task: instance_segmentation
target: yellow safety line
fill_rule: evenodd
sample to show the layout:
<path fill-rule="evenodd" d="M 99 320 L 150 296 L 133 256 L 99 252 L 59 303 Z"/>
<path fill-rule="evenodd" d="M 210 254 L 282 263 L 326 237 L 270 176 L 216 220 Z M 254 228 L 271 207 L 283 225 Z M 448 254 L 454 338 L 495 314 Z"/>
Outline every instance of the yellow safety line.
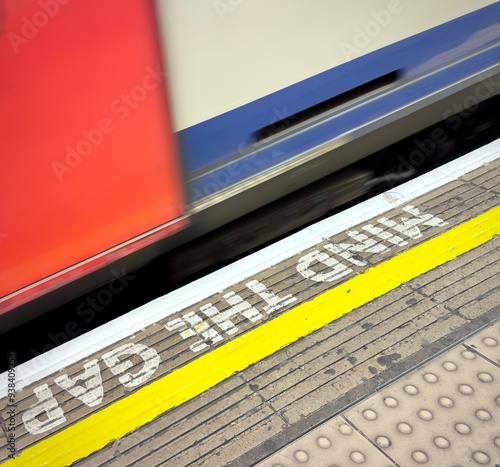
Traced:
<path fill-rule="evenodd" d="M 345 314 L 395 289 L 401 285 L 487 242 L 500 232 L 500 207 L 495 207 L 487 212 L 445 232 L 363 272 L 308 302 L 302 304 L 221 346 L 110 405 L 30 447 L 21 452 L 19 456 L 5 463 L 9 465 L 69 465 L 103 448 L 110 443 L 138 429 L 171 409 L 192 399 L 238 372 L 330 323 Z"/>

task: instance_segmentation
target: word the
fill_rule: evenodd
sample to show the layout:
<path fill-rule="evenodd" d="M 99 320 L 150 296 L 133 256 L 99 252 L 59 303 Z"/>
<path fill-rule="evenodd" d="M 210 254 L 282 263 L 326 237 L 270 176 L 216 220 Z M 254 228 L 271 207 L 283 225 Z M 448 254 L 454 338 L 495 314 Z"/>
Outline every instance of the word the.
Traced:
<path fill-rule="evenodd" d="M 193 352 L 198 352 L 207 348 L 211 345 L 223 340 L 223 336 L 215 329 L 210 326 L 207 321 L 210 321 L 223 331 L 228 335 L 232 335 L 239 331 L 231 320 L 240 315 L 253 323 L 262 319 L 263 315 L 254 307 L 252 307 L 248 301 L 244 300 L 238 295 L 233 292 L 229 292 L 222 297 L 230 305 L 230 309 L 222 313 L 213 305 L 209 303 L 200 308 L 200 313 L 205 319 L 193 312 L 188 313 L 180 318 L 170 321 L 164 327 L 169 331 L 188 328 L 180 332 L 180 336 L 184 339 L 197 336 L 202 338 L 191 345 L 190 348 Z M 250 282 L 244 285 L 260 297 L 268 304 L 262 308 L 269 315 L 297 300 L 296 298 L 289 294 L 284 297 L 279 297 L 269 290 L 261 283 L 256 280 Z"/>

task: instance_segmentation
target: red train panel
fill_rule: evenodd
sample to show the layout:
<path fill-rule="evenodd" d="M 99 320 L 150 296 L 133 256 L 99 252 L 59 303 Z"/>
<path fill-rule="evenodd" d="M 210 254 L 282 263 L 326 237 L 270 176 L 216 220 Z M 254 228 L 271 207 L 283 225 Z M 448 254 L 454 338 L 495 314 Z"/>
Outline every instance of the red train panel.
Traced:
<path fill-rule="evenodd" d="M 174 232 L 183 226 L 183 200 L 180 170 L 171 129 L 152 2 L 145 0 L 104 1 L 34 0 L 0 0 L 0 102 L 0 125 L 2 148 L 0 179 L 0 298 L 0 314 L 52 288 L 76 278 L 142 246 Z"/>

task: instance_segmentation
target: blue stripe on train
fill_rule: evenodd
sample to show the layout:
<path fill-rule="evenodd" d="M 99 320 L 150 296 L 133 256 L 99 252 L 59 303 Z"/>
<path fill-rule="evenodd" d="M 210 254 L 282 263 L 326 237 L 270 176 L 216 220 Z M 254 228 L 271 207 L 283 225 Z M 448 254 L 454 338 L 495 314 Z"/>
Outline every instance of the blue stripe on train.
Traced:
<path fill-rule="evenodd" d="M 472 72 L 497 64 L 500 52 L 500 46 L 467 62 L 448 69 L 419 83 L 405 89 L 397 91 L 391 94 L 391 99 L 381 99 L 337 117 L 333 117 L 295 136 L 288 138 L 262 150 L 252 152 L 245 157 L 217 168 L 198 178 L 187 183 L 187 191 L 190 200 L 194 202 L 228 187 L 278 164 L 286 161 L 308 150 L 324 143 L 352 129 L 381 115 L 389 112 L 445 86 L 451 82 L 470 76 Z M 483 90 L 483 94 L 491 91 L 491 95 L 499 90 L 500 83 L 489 80 Z"/>
<path fill-rule="evenodd" d="M 179 138 L 185 175 L 188 180 L 195 174 L 210 167 L 219 166 L 206 174 L 188 182 L 187 193 L 189 201 L 193 202 L 287 160 L 344 132 L 400 107 L 499 61 L 499 51 L 495 49 L 435 74 L 419 82 L 391 94 L 390 99 L 381 99 L 309 129 L 307 133 L 295 136 L 258 151 L 254 151 L 234 162 L 220 166 L 251 146 L 256 131 L 273 123 L 392 71 L 402 69 L 404 79 L 409 79 L 466 54 L 480 46 L 491 44 L 500 34 L 492 35 L 484 34 L 483 39 L 478 33 L 497 24 L 500 30 L 500 2 L 493 5 L 379 50 L 305 80 L 221 115 L 179 132 Z"/>

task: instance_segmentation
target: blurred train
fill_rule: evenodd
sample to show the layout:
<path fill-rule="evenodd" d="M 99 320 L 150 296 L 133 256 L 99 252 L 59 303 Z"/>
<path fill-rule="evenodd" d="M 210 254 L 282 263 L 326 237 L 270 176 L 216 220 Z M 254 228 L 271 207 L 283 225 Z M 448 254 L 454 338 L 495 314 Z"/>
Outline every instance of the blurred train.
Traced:
<path fill-rule="evenodd" d="M 487 0 L 229 0 L 0 0 L 0 126 L 2 149 L 0 177 L 0 325 L 2 331 L 141 265 L 159 255 L 313 182 L 445 118 L 458 129 L 468 109 L 500 93 L 500 2 Z M 429 142 L 423 140 L 413 159 L 429 153 Z M 432 137 L 437 145 L 444 137 L 438 131 Z"/>

